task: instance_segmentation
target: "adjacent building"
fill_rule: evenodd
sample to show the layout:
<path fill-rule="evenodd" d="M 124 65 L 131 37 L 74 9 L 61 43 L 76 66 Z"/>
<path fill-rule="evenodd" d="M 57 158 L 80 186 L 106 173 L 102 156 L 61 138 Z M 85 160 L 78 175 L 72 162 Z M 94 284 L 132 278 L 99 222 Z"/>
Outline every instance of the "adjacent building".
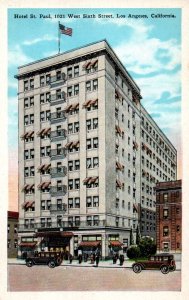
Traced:
<path fill-rule="evenodd" d="M 7 252 L 8 258 L 15 258 L 17 257 L 18 245 L 18 225 L 19 213 L 17 212 L 12 211 L 8 211 L 8 216 L 7 233 Z"/>
<path fill-rule="evenodd" d="M 157 226 L 156 233 L 157 250 L 160 252 L 181 252 L 182 248 L 182 183 L 180 179 L 176 181 L 164 182 L 159 182 L 156 186 L 156 194 L 157 192 L 156 201 Z"/>
<path fill-rule="evenodd" d="M 155 215 L 156 201 L 154 188 L 157 182 L 175 180 L 176 176 L 177 153 L 172 144 L 159 128 L 141 104 L 141 91 L 106 40 L 94 43 L 19 67 L 17 76 L 18 82 L 19 132 L 19 239 L 22 246 L 26 243 L 31 243 L 31 248 L 68 251 L 76 255 L 79 247 L 84 251 L 95 250 L 98 246 L 103 257 L 110 255 L 112 251 L 119 249 L 122 245 L 124 250 L 130 245 L 131 231 L 135 237 L 137 225 L 143 235 L 150 235 L 155 237 Z"/>

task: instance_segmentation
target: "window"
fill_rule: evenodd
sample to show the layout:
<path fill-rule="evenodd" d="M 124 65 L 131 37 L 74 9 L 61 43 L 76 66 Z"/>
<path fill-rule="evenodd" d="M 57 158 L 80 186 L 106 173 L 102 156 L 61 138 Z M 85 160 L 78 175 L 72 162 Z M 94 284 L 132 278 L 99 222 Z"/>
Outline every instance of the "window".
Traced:
<path fill-rule="evenodd" d="M 74 133 L 73 132 L 73 123 L 69 123 L 71 124 L 68 124 L 68 134 Z"/>
<path fill-rule="evenodd" d="M 94 214 L 93 221 L 94 227 L 95 225 L 98 226 L 99 224 L 99 216 L 95 215 Z"/>
<path fill-rule="evenodd" d="M 168 218 L 168 209 L 163 209 L 163 218 L 166 219 Z"/>
<path fill-rule="evenodd" d="M 71 97 L 73 94 L 72 86 L 71 86 L 67 88 L 67 93 L 68 97 Z"/>
<path fill-rule="evenodd" d="M 57 82 L 59 80 L 61 80 L 62 76 L 61 77 L 62 73 L 61 75 L 61 70 L 58 70 L 56 73 L 56 78 Z"/>
<path fill-rule="evenodd" d="M 75 85 L 74 86 L 74 95 L 78 95 L 79 93 L 79 84 Z"/>
<path fill-rule="evenodd" d="M 69 198 L 68 201 L 68 206 L 69 208 L 73 208 L 73 198 Z"/>
<path fill-rule="evenodd" d="M 74 77 L 78 77 L 79 75 L 79 66 L 74 66 Z"/>
<path fill-rule="evenodd" d="M 73 161 L 68 161 L 68 169 L 69 171 L 73 171 Z"/>
<path fill-rule="evenodd" d="M 24 91 L 27 91 L 28 89 L 28 80 L 24 81 Z"/>
<path fill-rule="evenodd" d="M 24 108 L 28 108 L 29 106 L 29 100 L 30 99 L 26 98 L 24 100 Z"/>
<path fill-rule="evenodd" d="M 163 229 L 163 236 L 168 236 L 169 235 L 169 231 L 168 226 L 164 226 Z"/>
<path fill-rule="evenodd" d="M 40 76 L 40 86 L 44 86 L 45 84 L 45 77 L 44 76 Z"/>
<path fill-rule="evenodd" d="M 72 78 L 72 67 L 71 67 L 67 69 L 67 75 L 68 79 Z"/>
<path fill-rule="evenodd" d="M 34 79 L 30 79 L 30 89 L 34 89 Z"/>
<path fill-rule="evenodd" d="M 78 197 L 79 198 L 75 198 L 75 208 L 80 208 L 80 198 Z"/>
<path fill-rule="evenodd" d="M 99 205 L 99 197 L 97 196 L 93 196 L 93 205 L 94 207 L 98 207 Z"/>
<path fill-rule="evenodd" d="M 79 170 L 80 168 L 80 160 L 75 160 L 75 170 Z"/>
<path fill-rule="evenodd" d="M 99 166 L 99 161 L 98 157 L 94 157 L 93 160 L 93 166 L 94 168 Z"/>
<path fill-rule="evenodd" d="M 75 189 L 80 189 L 80 179 L 75 179 Z"/>
<path fill-rule="evenodd" d="M 69 179 L 68 182 L 68 186 L 69 190 L 72 190 L 73 188 L 73 179 Z"/>
<path fill-rule="evenodd" d="M 93 89 L 94 91 L 98 89 L 98 79 L 94 79 L 96 80 L 93 80 Z"/>
<path fill-rule="evenodd" d="M 98 148 L 98 138 L 93 138 L 93 148 Z"/>
<path fill-rule="evenodd" d="M 91 91 L 91 81 L 87 81 L 86 84 L 86 91 Z"/>
<path fill-rule="evenodd" d="M 74 133 L 80 132 L 79 131 L 79 122 L 75 122 L 74 125 Z"/>
<path fill-rule="evenodd" d="M 168 202 L 168 193 L 164 193 L 163 196 L 164 203 Z"/>
<path fill-rule="evenodd" d="M 92 207 L 92 197 L 87 197 L 86 202 L 86 206 L 88 207 Z"/>
<path fill-rule="evenodd" d="M 180 232 L 180 225 L 177 225 L 176 228 L 177 232 Z"/>

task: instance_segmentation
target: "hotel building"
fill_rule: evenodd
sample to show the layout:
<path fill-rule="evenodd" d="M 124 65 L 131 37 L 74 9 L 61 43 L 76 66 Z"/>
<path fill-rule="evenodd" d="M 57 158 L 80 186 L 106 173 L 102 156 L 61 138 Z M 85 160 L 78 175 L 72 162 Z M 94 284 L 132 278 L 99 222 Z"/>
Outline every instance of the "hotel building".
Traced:
<path fill-rule="evenodd" d="M 99 247 L 103 257 L 109 256 L 112 251 L 122 246 L 124 250 L 130 245 L 131 235 L 135 239 L 137 225 L 142 235 L 149 235 L 155 237 L 155 216 L 156 200 L 154 186 L 159 181 L 167 181 L 176 179 L 177 154 L 175 148 L 159 128 L 141 104 L 141 94 L 139 88 L 108 43 L 104 40 L 18 67 L 18 83 L 19 129 L 19 243 L 26 246 L 33 245 L 36 249 L 63 250 L 76 254 L 79 246 L 85 251 Z"/>

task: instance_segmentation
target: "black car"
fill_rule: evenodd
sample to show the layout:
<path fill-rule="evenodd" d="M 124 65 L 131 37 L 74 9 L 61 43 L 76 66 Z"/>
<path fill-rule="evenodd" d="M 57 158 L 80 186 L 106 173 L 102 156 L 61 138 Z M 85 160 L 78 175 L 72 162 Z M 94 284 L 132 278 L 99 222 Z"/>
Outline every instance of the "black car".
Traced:
<path fill-rule="evenodd" d="M 171 254 L 166 253 L 162 253 L 160 254 L 154 255 L 149 257 L 148 260 L 142 261 L 144 260 L 139 261 L 141 260 L 136 261 L 132 266 L 132 268 L 135 273 L 139 273 L 143 270 L 156 270 L 154 269 L 160 270 L 163 274 L 167 274 L 170 271 L 174 271 L 176 270 L 176 266 L 174 258 L 175 257 Z"/>
<path fill-rule="evenodd" d="M 34 265 L 47 265 L 51 268 L 53 268 L 60 265 L 62 262 L 62 257 L 60 252 L 45 252 L 41 251 L 43 252 L 36 252 L 34 255 L 27 258 L 26 259 L 26 264 L 28 267 L 32 267 Z"/>

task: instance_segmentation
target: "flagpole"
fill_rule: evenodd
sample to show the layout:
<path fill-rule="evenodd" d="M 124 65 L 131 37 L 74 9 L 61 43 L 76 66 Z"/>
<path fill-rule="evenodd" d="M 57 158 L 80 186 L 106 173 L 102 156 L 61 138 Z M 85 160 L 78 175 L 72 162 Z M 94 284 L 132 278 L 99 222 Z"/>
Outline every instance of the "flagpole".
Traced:
<path fill-rule="evenodd" d="M 58 21 L 58 53 L 60 53 L 60 21 Z"/>

